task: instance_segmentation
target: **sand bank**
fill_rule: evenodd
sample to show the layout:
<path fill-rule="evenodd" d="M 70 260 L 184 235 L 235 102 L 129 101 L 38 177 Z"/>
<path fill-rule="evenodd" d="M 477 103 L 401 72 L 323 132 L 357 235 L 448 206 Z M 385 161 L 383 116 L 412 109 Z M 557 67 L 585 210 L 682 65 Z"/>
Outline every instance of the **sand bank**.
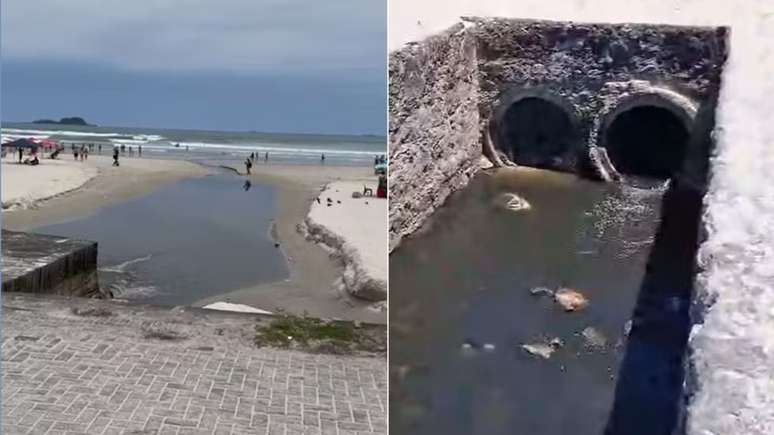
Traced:
<path fill-rule="evenodd" d="M 363 181 L 341 181 L 330 183 L 319 195 L 319 201 L 314 201 L 306 221 L 307 230 L 312 239 L 320 241 L 333 249 L 341 256 L 345 266 L 342 283 L 346 291 L 360 298 L 372 301 L 385 301 L 387 297 L 387 270 L 388 244 L 386 228 L 388 216 L 387 198 L 365 197 L 353 198 L 353 192 L 363 192 L 365 185 L 375 193 L 377 186 L 375 179 Z"/>
<path fill-rule="evenodd" d="M 119 167 L 113 167 L 111 158 L 104 155 L 91 155 L 87 161 L 79 162 L 63 158 L 59 160 L 42 160 L 40 166 L 32 167 L 3 162 L 2 167 L 2 191 L 4 204 L 12 198 L 38 198 L 24 203 L 25 207 L 3 212 L 2 225 L 4 229 L 25 230 L 35 227 L 54 224 L 86 216 L 107 205 L 150 193 L 163 185 L 191 177 L 207 175 L 208 170 L 190 162 L 175 160 L 158 160 L 142 158 L 121 158 Z M 52 187 L 53 180 L 67 180 L 66 185 Z"/>
<path fill-rule="evenodd" d="M 194 305 L 201 306 L 220 301 L 247 305 L 275 312 L 287 312 L 297 314 L 306 314 L 317 317 L 355 320 L 378 323 L 386 323 L 386 312 L 373 306 L 373 302 L 361 300 L 353 297 L 338 286 L 345 268 L 340 258 L 330 256 L 331 252 L 306 239 L 303 225 L 311 206 L 324 186 L 331 182 L 348 181 L 356 183 L 361 190 L 364 182 L 375 188 L 376 178 L 371 167 L 277 165 L 257 163 L 250 178 L 254 182 L 272 184 L 277 190 L 278 206 L 276 218 L 276 234 L 289 263 L 290 277 L 285 281 L 248 287 L 199 301 Z M 383 225 L 382 232 L 386 232 L 386 217 Z"/>
<path fill-rule="evenodd" d="M 2 167 L 0 171 L 2 178 L 2 206 L 4 210 L 22 209 L 32 207 L 39 201 L 59 195 L 78 188 L 97 175 L 98 171 L 94 165 L 86 164 L 70 160 L 43 160 L 40 165 L 35 166 L 20 164 L 10 159 L 5 159 L 2 163 Z"/>

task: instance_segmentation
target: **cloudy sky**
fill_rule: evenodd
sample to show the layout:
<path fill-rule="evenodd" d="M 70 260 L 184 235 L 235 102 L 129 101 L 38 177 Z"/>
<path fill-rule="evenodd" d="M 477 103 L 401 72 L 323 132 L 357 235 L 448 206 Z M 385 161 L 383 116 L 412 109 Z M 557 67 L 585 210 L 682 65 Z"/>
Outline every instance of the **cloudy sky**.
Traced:
<path fill-rule="evenodd" d="M 386 6 L 384 0 L 142 0 L 2 0 L 2 65 L 1 98 L 3 122 L 79 115 L 99 125 L 299 132 L 384 134 L 386 126 Z"/>

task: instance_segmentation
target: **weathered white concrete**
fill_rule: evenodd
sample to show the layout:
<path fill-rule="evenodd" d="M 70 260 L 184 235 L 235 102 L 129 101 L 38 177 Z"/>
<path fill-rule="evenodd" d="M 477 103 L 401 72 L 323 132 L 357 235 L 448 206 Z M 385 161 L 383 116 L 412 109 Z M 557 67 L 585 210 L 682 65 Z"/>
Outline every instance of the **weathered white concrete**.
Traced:
<path fill-rule="evenodd" d="M 220 301 L 203 306 L 203 308 L 208 309 L 221 311 L 236 312 L 244 313 L 265 314 L 272 314 L 272 312 L 256 308 L 248 305 L 242 304 L 238 304 Z"/>
<path fill-rule="evenodd" d="M 575 0 L 548 2 L 540 0 L 428 0 L 421 2 L 410 0 L 390 0 L 389 5 L 389 45 L 391 50 L 451 26 L 462 16 L 494 16 L 594 22 L 639 22 L 696 25 L 731 25 L 731 54 L 725 69 L 718 112 L 717 149 L 712 161 L 712 176 L 704 223 L 709 235 L 701 250 L 700 261 L 704 268 L 699 278 L 698 299 L 711 303 L 702 320 L 703 326 L 694 328 L 691 344 L 698 388 L 689 405 L 687 432 L 695 435 L 760 434 L 774 433 L 774 339 L 774 238 L 774 185 L 770 181 L 774 160 L 774 123 L 771 119 L 774 108 L 774 79 L 774 3 L 769 0 L 734 2 L 723 0 L 651 0 L 647 1 Z"/>

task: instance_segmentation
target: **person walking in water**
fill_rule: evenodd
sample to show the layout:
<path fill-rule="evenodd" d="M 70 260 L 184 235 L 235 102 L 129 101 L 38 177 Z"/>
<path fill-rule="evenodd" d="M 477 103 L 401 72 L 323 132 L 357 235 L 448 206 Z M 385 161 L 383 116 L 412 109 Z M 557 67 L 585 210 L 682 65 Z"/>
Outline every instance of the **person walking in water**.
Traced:
<path fill-rule="evenodd" d="M 138 147 L 138 156 L 141 157 L 142 157 L 142 147 L 140 144 Z"/>
<path fill-rule="evenodd" d="M 98 152 L 101 156 L 102 148 L 102 144 L 99 144 L 98 147 Z"/>
<path fill-rule="evenodd" d="M 249 175 L 251 172 L 252 162 L 248 157 L 245 162 L 246 172 Z"/>
<path fill-rule="evenodd" d="M 321 155 L 321 163 L 324 163 L 325 161 L 325 155 L 323 152 Z"/>
<path fill-rule="evenodd" d="M 265 162 L 268 161 L 269 156 L 268 152 L 265 152 L 264 159 Z"/>
<path fill-rule="evenodd" d="M 119 149 L 118 147 L 114 147 L 113 154 L 113 166 L 119 166 Z"/>

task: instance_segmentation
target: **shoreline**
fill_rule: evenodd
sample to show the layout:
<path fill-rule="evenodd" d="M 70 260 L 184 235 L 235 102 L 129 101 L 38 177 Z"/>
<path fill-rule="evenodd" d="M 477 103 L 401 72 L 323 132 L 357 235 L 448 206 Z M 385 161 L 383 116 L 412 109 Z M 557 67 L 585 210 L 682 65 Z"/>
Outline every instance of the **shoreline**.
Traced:
<path fill-rule="evenodd" d="M 259 163 L 253 167 L 252 173 L 249 177 L 251 181 L 270 185 L 276 189 L 277 199 L 274 227 L 283 255 L 288 263 L 289 277 L 282 281 L 253 285 L 196 301 L 192 306 L 199 307 L 217 302 L 224 302 L 247 305 L 276 313 L 286 312 L 298 315 L 308 315 L 322 318 L 352 320 L 382 324 L 387 323 L 387 313 L 373 307 L 373 302 L 357 299 L 336 287 L 344 272 L 344 264 L 338 259 L 332 258 L 328 249 L 308 239 L 299 229 L 303 227 L 312 203 L 326 185 L 335 181 L 373 180 L 373 170 L 370 166 L 282 165 L 266 165 Z M 242 177 L 247 177 L 242 171 L 234 170 Z"/>
<path fill-rule="evenodd" d="M 104 155 L 90 155 L 88 161 L 75 163 L 92 166 L 97 169 L 97 174 L 79 186 L 53 196 L 35 201 L 24 208 L 3 211 L 1 228 L 16 231 L 27 231 L 32 228 L 51 225 L 78 219 L 91 215 L 103 207 L 122 202 L 149 194 L 169 184 L 189 178 L 201 177 L 213 173 L 204 166 L 181 160 L 167 160 L 144 158 L 121 158 L 121 167 L 112 168 L 112 159 Z M 36 168 L 46 170 L 45 164 Z"/>
<path fill-rule="evenodd" d="M 340 260 L 332 257 L 329 250 L 306 238 L 299 230 L 308 216 L 312 202 L 326 185 L 334 181 L 373 180 L 372 168 L 367 166 L 297 165 L 266 165 L 258 163 L 249 178 L 253 182 L 268 184 L 275 189 L 277 201 L 274 220 L 268 230 L 276 241 L 288 266 L 289 276 L 285 280 L 259 284 L 232 290 L 194 302 L 191 306 L 200 307 L 217 302 L 245 305 L 277 313 L 306 314 L 321 318 L 342 319 L 384 324 L 387 320 L 386 312 L 374 309 L 372 302 L 362 301 L 337 288 L 337 282 L 343 276 L 344 266 Z M 79 187 L 33 203 L 30 208 L 5 211 L 2 218 L 2 228 L 21 231 L 87 217 L 101 208 L 149 194 L 167 185 L 187 179 L 213 174 L 218 169 L 183 160 L 140 158 L 123 158 L 120 168 L 112 169 L 110 156 L 91 155 L 88 161 L 81 164 L 97 167 L 98 173 Z M 244 173 L 232 168 L 238 177 L 245 177 Z"/>

